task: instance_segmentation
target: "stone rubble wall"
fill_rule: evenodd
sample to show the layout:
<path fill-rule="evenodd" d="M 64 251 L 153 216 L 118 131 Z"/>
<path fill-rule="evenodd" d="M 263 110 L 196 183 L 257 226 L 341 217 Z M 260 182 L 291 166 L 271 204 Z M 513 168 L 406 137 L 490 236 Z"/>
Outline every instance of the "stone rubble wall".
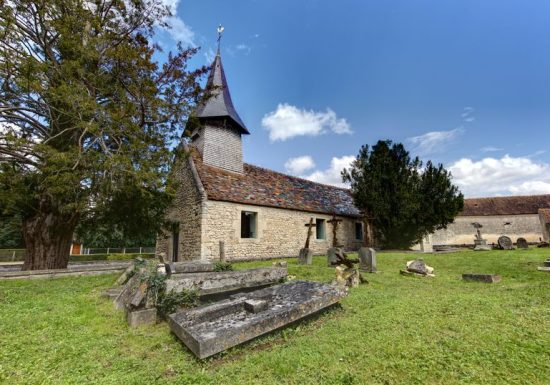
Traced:
<path fill-rule="evenodd" d="M 172 247 L 173 243 L 171 229 L 166 229 L 157 237 L 156 248 L 156 253 L 165 253 L 168 260 L 179 261 L 192 260 L 200 259 L 201 255 L 201 235 L 202 207 L 203 201 L 201 193 L 193 175 L 190 163 L 190 158 L 186 158 L 177 163 L 174 170 L 175 174 L 174 176 L 179 183 L 174 201 L 166 215 L 166 219 L 173 222 L 179 222 L 179 234 L 178 259 L 174 260 Z"/>
<path fill-rule="evenodd" d="M 304 225 L 309 222 L 310 218 L 330 220 L 333 216 L 292 210 L 264 207 L 217 201 L 205 201 L 202 223 L 202 237 L 203 241 L 201 255 L 202 259 L 219 259 L 219 241 L 224 241 L 226 258 L 235 260 L 240 259 L 255 259 L 281 257 L 298 256 L 299 250 L 304 247 L 308 228 Z M 360 219 L 336 217 L 343 220 L 339 223 L 337 236 L 339 243 L 344 245 L 346 250 L 358 250 L 361 246 L 361 240 L 355 240 L 355 221 L 359 223 Z M 257 213 L 257 237 L 246 239 L 240 237 L 241 225 L 240 220 L 242 211 L 251 211 Z M 326 254 L 328 248 L 332 246 L 332 224 L 326 223 L 325 231 L 326 239 L 316 240 L 315 228 L 312 229 L 312 236 L 310 240 L 310 247 L 315 254 L 322 255 Z"/>
<path fill-rule="evenodd" d="M 483 237 L 489 244 L 493 243 L 497 243 L 498 238 L 502 235 L 506 235 L 511 238 L 514 244 L 519 236 L 524 238 L 529 242 L 539 242 L 539 238 L 543 237 L 542 228 L 538 214 L 528 214 L 524 215 L 494 216 L 459 216 L 455 218 L 455 222 L 448 226 L 447 229 L 439 230 L 432 235 L 431 240 L 434 245 L 473 245 L 476 231 L 471 223 L 477 222 L 482 225 L 481 232 Z M 511 222 L 511 224 L 504 229 L 504 222 Z"/>

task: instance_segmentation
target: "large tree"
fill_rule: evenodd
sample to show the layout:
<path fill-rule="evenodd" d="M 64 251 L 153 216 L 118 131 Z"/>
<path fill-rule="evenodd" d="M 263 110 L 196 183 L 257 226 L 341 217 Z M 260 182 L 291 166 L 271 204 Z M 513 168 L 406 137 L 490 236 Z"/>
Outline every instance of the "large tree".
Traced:
<path fill-rule="evenodd" d="M 418 157 L 412 158 L 402 144 L 387 141 L 380 141 L 371 148 L 367 145 L 363 145 L 349 170 L 344 170 L 342 174 L 344 181 L 351 182 L 351 190 L 356 205 L 364 211 L 366 227 L 372 231 L 374 238 L 368 241 L 386 248 L 407 248 L 421 240 L 424 236 L 453 222 L 454 218 L 463 209 L 463 196 L 452 182 L 450 173 L 440 164 L 436 166 L 429 160 L 424 166 Z"/>
<path fill-rule="evenodd" d="M 169 9 L 158 0 L 0 0 L 0 207 L 6 215 L 20 215 L 27 252 L 24 269 L 65 268 L 68 262 L 71 239 L 79 221 L 105 218 L 130 231 L 147 233 L 161 225 L 161 218 L 173 190 L 166 186 L 168 168 L 172 155 L 169 147 L 179 138 L 187 114 L 202 93 L 198 81 L 205 68 L 189 72 L 186 62 L 197 50 L 177 47 L 174 53 L 164 55 L 152 40 L 156 28 L 165 27 Z M 155 60 L 163 57 L 161 65 Z"/>

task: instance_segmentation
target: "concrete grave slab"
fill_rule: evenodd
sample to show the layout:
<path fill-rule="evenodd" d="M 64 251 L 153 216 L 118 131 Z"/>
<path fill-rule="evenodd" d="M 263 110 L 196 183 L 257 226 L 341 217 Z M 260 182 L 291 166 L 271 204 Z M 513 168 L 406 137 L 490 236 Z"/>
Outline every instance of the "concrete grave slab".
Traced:
<path fill-rule="evenodd" d="M 537 270 L 539 271 L 550 272 L 550 267 L 538 267 Z"/>
<path fill-rule="evenodd" d="M 156 308 L 149 308 L 151 309 L 146 309 L 130 311 L 126 313 L 127 322 L 130 327 L 136 327 L 148 325 L 154 325 L 157 321 L 157 313 Z"/>
<path fill-rule="evenodd" d="M 190 350 L 201 359 L 205 358 L 306 317 L 337 303 L 346 295 L 347 291 L 331 285 L 314 282 L 295 281 L 243 294 L 233 295 L 231 299 L 169 315 L 168 320 L 171 329 Z M 264 311 L 252 305 L 252 300 L 255 304 L 268 303 Z"/>
<path fill-rule="evenodd" d="M 198 290 L 199 296 L 203 296 L 216 294 L 269 285 L 271 285 L 279 282 L 287 276 L 288 272 L 286 267 L 272 267 L 268 268 L 261 268 L 238 271 L 210 272 L 178 274 L 173 274 L 166 282 L 166 289 L 168 293 L 172 291 L 179 292 L 186 290 Z"/>
<path fill-rule="evenodd" d="M 473 281 L 489 283 L 494 283 L 499 282 L 501 281 L 501 277 L 500 275 L 490 274 L 485 274 L 465 273 L 467 274 L 462 274 L 462 279 L 468 281 Z"/>

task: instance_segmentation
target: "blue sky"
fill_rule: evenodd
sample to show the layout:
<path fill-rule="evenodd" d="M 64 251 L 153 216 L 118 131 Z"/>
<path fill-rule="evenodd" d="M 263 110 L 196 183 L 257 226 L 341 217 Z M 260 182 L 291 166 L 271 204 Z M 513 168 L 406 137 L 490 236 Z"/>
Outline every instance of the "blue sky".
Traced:
<path fill-rule="evenodd" d="M 379 138 L 403 142 L 409 150 L 423 159 L 442 163 L 453 172 L 455 181 L 467 196 L 524 195 L 550 192 L 550 2 L 546 0 L 398 0 L 378 1 L 356 0 L 276 0 L 163 0 L 176 11 L 171 31 L 159 31 L 158 39 L 168 50 L 177 40 L 202 48 L 190 65 L 203 65 L 211 60 L 216 48 L 216 27 L 220 22 L 226 28 L 222 41 L 222 57 L 234 104 L 252 135 L 244 138 L 244 154 L 246 162 L 326 183 L 339 184 L 339 172 L 357 153 L 361 144 L 374 144 Z"/>

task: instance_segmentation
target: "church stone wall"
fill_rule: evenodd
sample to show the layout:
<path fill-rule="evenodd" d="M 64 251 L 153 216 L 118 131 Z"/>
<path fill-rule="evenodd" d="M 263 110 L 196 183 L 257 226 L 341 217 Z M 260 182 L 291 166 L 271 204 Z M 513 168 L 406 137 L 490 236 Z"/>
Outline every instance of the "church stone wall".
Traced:
<path fill-rule="evenodd" d="M 539 238 L 543 238 L 542 228 L 538 214 L 528 214 L 524 215 L 494 216 L 459 216 L 455 218 L 455 222 L 450 225 L 444 230 L 438 230 L 432 236 L 432 243 L 435 245 L 473 245 L 476 231 L 471 223 L 477 222 L 482 225 L 481 232 L 482 236 L 489 243 L 496 243 L 498 239 L 501 235 L 508 235 L 515 243 L 518 237 L 523 237 L 529 242 L 539 242 Z M 511 222 L 511 224 L 504 229 L 504 222 Z"/>
<path fill-rule="evenodd" d="M 174 176 L 179 183 L 174 201 L 172 205 L 166 213 L 166 220 L 179 224 L 179 240 L 177 261 L 200 259 L 201 253 L 201 230 L 202 208 L 202 196 L 191 169 L 190 160 L 186 158 L 175 167 Z M 156 253 L 165 253 L 169 260 L 174 260 L 173 255 L 173 234 L 172 229 L 165 229 L 157 238 L 156 249 Z"/>
<path fill-rule="evenodd" d="M 197 147 L 202 155 L 203 163 L 231 171 L 242 173 L 243 171 L 242 147 L 241 142 L 241 134 L 236 130 L 226 126 L 222 123 L 218 124 L 209 124 L 204 126 L 199 132 L 199 138 L 197 138 Z"/>
<path fill-rule="evenodd" d="M 235 260 L 243 259 L 298 256 L 300 248 L 304 247 L 308 229 L 305 225 L 311 217 L 329 220 L 333 216 L 291 210 L 247 205 L 217 201 L 206 201 L 204 208 L 202 240 L 202 259 L 219 259 L 219 241 L 224 241 L 226 258 Z M 337 236 L 339 243 L 345 245 L 346 250 L 357 250 L 361 245 L 361 240 L 355 240 L 355 220 L 351 218 L 336 217 L 344 221 L 339 222 Z M 240 220 L 242 211 L 251 211 L 257 213 L 257 237 L 246 239 L 240 237 L 241 225 Z M 332 224 L 326 222 L 326 240 L 316 240 L 315 228 L 312 229 L 312 236 L 310 240 L 310 247 L 316 254 L 325 255 L 328 248 L 332 246 Z"/>

